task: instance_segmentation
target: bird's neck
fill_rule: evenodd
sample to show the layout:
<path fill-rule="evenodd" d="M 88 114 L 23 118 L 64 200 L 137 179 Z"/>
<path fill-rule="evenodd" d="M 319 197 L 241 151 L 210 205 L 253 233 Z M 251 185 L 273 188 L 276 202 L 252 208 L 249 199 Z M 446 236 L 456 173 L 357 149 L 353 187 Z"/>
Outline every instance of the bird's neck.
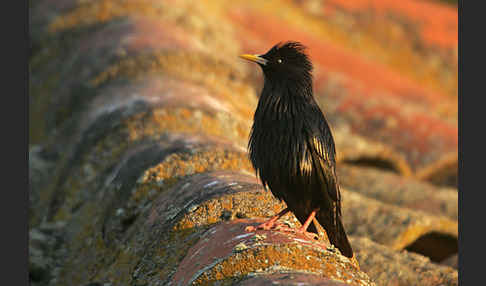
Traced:
<path fill-rule="evenodd" d="M 288 79 L 284 80 L 280 79 L 279 81 L 266 79 L 264 85 L 259 101 L 259 108 L 270 109 L 269 111 L 272 111 L 282 113 L 297 113 L 308 104 L 315 104 L 312 87 L 312 80 L 298 80 Z"/>

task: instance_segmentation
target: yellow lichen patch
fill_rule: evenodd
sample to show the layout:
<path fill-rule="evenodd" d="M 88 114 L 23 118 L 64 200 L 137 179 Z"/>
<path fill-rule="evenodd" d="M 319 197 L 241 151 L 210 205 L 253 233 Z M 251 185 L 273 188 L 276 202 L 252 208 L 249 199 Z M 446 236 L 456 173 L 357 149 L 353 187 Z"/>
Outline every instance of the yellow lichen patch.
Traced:
<path fill-rule="evenodd" d="M 285 203 L 280 202 L 276 199 L 268 192 L 240 192 L 238 193 L 228 194 L 209 199 L 194 207 L 188 206 L 191 210 L 178 221 L 174 226 L 174 230 L 181 231 L 198 227 L 207 227 L 213 224 L 227 220 L 235 219 L 238 217 L 270 217 L 276 214 L 286 207 Z M 290 213 L 280 219 L 281 221 L 290 220 L 295 224 L 300 224 L 292 213 Z M 224 211 L 231 214 L 224 219 L 222 215 Z"/>
<path fill-rule="evenodd" d="M 179 177 L 195 173 L 219 170 L 239 170 L 243 169 L 251 172 L 253 169 L 245 153 L 232 151 L 217 148 L 215 149 L 198 152 L 194 154 L 182 153 L 176 153 L 169 156 L 161 163 L 145 171 L 142 177 L 142 182 L 150 182 L 164 180 L 171 178 Z"/>
<path fill-rule="evenodd" d="M 135 79 L 140 78 L 145 78 L 147 74 L 163 74 L 193 83 L 207 87 L 216 100 L 223 100 L 228 104 L 244 118 L 250 118 L 256 103 L 256 99 L 252 88 L 248 85 L 235 79 L 243 77 L 242 71 L 234 64 L 228 64 L 228 61 L 219 60 L 211 54 L 197 52 L 179 51 L 164 51 L 147 54 L 142 54 L 134 57 L 122 59 L 113 65 L 107 68 L 91 80 L 91 84 L 98 86 L 108 81 L 122 77 Z"/>
<path fill-rule="evenodd" d="M 226 258 L 200 275 L 193 283 L 196 285 L 212 285 L 217 282 L 225 285 L 240 280 L 248 274 L 251 273 L 268 270 L 273 267 L 277 267 L 283 269 L 291 269 L 294 271 L 303 271 L 309 273 L 317 273 L 329 278 L 341 281 L 345 281 L 351 285 L 366 285 L 369 283 L 363 274 L 358 272 L 356 268 L 348 261 L 340 260 L 336 254 L 319 251 L 315 249 L 294 244 L 283 244 L 279 245 L 265 245 L 254 248 L 247 249 Z"/>
<path fill-rule="evenodd" d="M 174 108 L 170 109 L 157 109 L 151 112 L 141 113 L 125 121 L 124 125 L 126 126 L 129 136 L 128 140 L 133 141 L 138 140 L 145 137 L 149 137 L 162 134 L 167 132 L 184 133 L 197 133 L 221 137 L 226 139 L 235 140 L 242 145 L 246 145 L 246 142 L 250 128 L 247 122 L 236 120 L 226 113 L 218 113 L 214 116 L 202 111 L 184 108 Z"/>
<path fill-rule="evenodd" d="M 143 205 L 161 193 L 172 187 L 182 178 L 189 175 L 206 172 L 222 170 L 232 170 L 236 171 L 249 170 L 253 170 L 245 153 L 231 151 L 219 148 L 215 148 L 210 150 L 203 150 L 193 153 L 174 153 L 165 158 L 163 162 L 145 171 L 130 198 L 127 204 L 127 208 L 135 208 Z M 174 230 L 179 231 L 186 229 L 190 229 L 194 227 L 194 223 L 187 219 L 175 225 Z M 217 222 L 220 218 L 213 218 L 207 215 L 203 217 L 208 218 L 204 225 L 211 224 Z"/>

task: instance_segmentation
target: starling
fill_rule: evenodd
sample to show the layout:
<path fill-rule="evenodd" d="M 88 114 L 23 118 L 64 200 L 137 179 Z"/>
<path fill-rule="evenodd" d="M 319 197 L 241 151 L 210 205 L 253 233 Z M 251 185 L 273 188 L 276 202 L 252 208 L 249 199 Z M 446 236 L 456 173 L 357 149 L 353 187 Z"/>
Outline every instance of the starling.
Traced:
<path fill-rule="evenodd" d="M 274 196 L 287 204 L 287 208 L 269 220 L 257 227 L 257 229 L 275 229 L 277 220 L 288 212 L 292 212 L 301 223 L 302 227 L 293 231 L 304 234 L 317 233 L 317 227 L 310 224 L 315 218 L 323 226 L 331 243 L 338 248 L 343 255 L 352 258 L 353 252 L 341 221 L 341 197 L 335 170 L 335 145 L 331 131 L 324 115 L 313 97 L 312 80 L 312 64 L 305 52 L 305 47 L 299 42 L 278 43 L 264 55 L 240 55 L 241 58 L 257 63 L 263 70 L 264 84 L 254 116 L 254 120 L 248 145 L 250 159 L 265 189 L 269 189 Z"/>

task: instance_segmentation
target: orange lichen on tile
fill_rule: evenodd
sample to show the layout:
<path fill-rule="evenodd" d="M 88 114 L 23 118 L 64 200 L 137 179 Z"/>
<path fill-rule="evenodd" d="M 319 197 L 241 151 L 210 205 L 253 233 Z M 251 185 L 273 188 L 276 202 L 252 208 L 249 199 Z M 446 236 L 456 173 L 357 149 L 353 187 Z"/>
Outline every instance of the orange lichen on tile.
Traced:
<path fill-rule="evenodd" d="M 177 177 L 188 175 L 194 173 L 199 173 L 211 170 L 221 169 L 222 170 L 240 170 L 244 169 L 252 173 L 253 169 L 250 164 L 246 154 L 242 153 L 219 149 L 215 149 L 213 150 L 203 151 L 195 154 L 179 153 L 172 154 L 161 163 L 145 171 L 142 177 L 143 182 L 157 181 Z"/>
<path fill-rule="evenodd" d="M 305 248 L 298 249 L 296 245 L 281 245 L 277 246 L 265 246 L 250 250 L 246 250 L 243 254 L 232 256 L 224 260 L 205 272 L 193 282 L 197 285 L 207 283 L 242 277 L 247 274 L 258 270 L 259 269 L 264 270 L 273 265 L 277 264 L 284 269 L 292 269 L 317 273 L 322 272 L 324 257 L 313 251 Z M 338 272 L 332 261 L 325 261 L 326 269 L 322 274 L 331 278 L 338 278 L 337 273 Z"/>
<path fill-rule="evenodd" d="M 277 201 L 270 193 L 252 192 L 240 192 L 235 194 L 225 195 L 209 199 L 198 205 L 181 218 L 173 228 L 179 231 L 196 227 L 208 226 L 208 225 L 234 219 L 238 217 L 270 217 L 276 214 L 286 207 L 285 203 Z M 293 224 L 300 225 L 300 224 L 293 214 L 289 214 L 281 218 L 282 221 L 291 221 Z M 230 215 L 227 217 L 222 217 L 223 212 L 226 212 Z"/>
<path fill-rule="evenodd" d="M 372 11 L 382 15 L 392 13 L 409 19 L 413 22 L 421 26 L 422 34 L 423 39 L 429 44 L 447 48 L 452 48 L 457 47 L 458 39 L 458 9 L 448 5 L 430 1 L 418 0 L 391 1 L 387 0 L 354 0 L 352 1 L 340 0 L 325 1 L 350 11 L 357 12 Z M 332 9 L 332 5 L 326 8 Z"/>
<path fill-rule="evenodd" d="M 278 271 L 292 271 L 312 273 L 354 285 L 374 285 L 364 273 L 360 271 L 358 266 L 351 261 L 323 243 L 308 239 L 303 236 L 286 232 L 268 231 L 246 232 L 244 228 L 250 224 L 260 223 L 262 220 L 236 220 L 219 224 L 206 231 L 196 245 L 191 248 L 173 276 L 172 283 L 191 283 L 198 284 L 229 283 L 238 281 L 250 274 L 266 274 Z"/>
<path fill-rule="evenodd" d="M 167 190 L 182 178 L 186 176 L 205 172 L 221 170 L 228 170 L 254 172 L 247 157 L 244 153 L 215 148 L 214 150 L 199 151 L 194 154 L 184 153 L 175 153 L 164 159 L 164 161 L 146 170 L 142 175 L 139 183 L 132 195 L 130 200 L 135 205 L 140 202 L 155 197 L 161 192 Z M 191 224 L 190 228 L 194 227 Z"/>

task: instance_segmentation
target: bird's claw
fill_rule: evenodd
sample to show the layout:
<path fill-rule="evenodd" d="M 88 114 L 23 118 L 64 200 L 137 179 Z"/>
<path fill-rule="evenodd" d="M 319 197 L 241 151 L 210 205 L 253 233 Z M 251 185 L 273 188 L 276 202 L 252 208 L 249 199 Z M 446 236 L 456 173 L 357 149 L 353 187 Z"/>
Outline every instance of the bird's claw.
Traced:
<path fill-rule="evenodd" d="M 311 240 L 318 240 L 319 237 L 318 234 L 313 233 L 311 232 L 307 232 L 307 231 L 300 228 L 294 229 L 296 228 L 291 228 L 287 226 L 279 226 L 274 229 L 276 230 L 286 232 L 290 232 L 296 234 L 300 234 Z"/>
<path fill-rule="evenodd" d="M 319 236 L 317 234 L 309 232 L 303 231 L 305 232 L 302 232 L 303 235 L 312 240 L 318 240 L 319 238 Z"/>

